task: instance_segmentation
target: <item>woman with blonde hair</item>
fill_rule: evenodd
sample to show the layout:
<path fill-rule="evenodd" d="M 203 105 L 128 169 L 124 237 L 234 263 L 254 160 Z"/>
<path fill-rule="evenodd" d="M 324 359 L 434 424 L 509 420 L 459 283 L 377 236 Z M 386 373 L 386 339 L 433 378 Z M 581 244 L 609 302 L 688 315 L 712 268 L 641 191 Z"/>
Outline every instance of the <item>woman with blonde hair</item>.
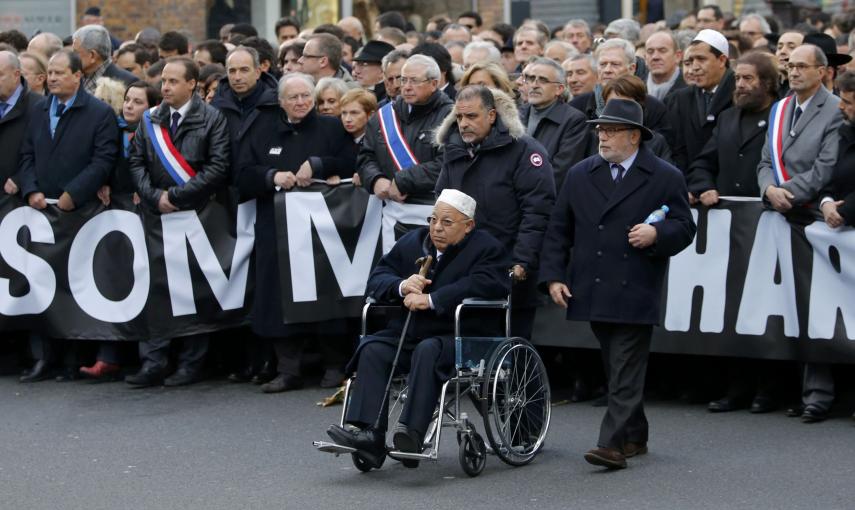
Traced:
<path fill-rule="evenodd" d="M 121 81 L 106 77 L 97 78 L 96 84 L 96 88 L 93 95 L 111 107 L 117 116 L 121 115 L 124 103 L 124 98 L 126 85 Z"/>
<path fill-rule="evenodd" d="M 490 88 L 494 88 L 502 91 L 513 97 L 517 95 L 515 90 L 504 69 L 499 65 L 493 62 L 479 62 L 470 66 L 466 71 L 460 81 L 460 89 L 468 85 L 482 85 Z"/>
<path fill-rule="evenodd" d="M 378 104 L 375 95 L 371 92 L 361 88 L 348 90 L 341 98 L 340 103 L 340 112 L 341 120 L 345 130 L 350 134 L 353 139 L 357 151 L 361 147 L 364 136 L 367 123 L 370 118 L 378 109 Z M 354 172 L 353 179 L 353 183 L 356 187 L 361 185 L 360 179 L 358 173 Z"/>
<path fill-rule="evenodd" d="M 320 79 L 314 89 L 314 93 L 315 101 L 319 114 L 337 117 L 341 115 L 341 99 L 350 89 L 344 81 L 338 78 L 330 77 L 325 77 Z"/>

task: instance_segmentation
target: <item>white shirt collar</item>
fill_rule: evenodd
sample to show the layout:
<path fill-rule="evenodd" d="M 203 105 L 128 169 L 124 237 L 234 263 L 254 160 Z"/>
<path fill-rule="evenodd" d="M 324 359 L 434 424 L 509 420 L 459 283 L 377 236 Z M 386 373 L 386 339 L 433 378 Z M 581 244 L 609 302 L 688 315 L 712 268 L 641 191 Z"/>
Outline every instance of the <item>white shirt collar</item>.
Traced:
<path fill-rule="evenodd" d="M 192 98 L 186 102 L 186 103 L 176 110 L 176 109 L 170 106 L 170 122 L 173 115 L 177 111 L 181 116 L 178 122 L 179 126 L 183 122 L 191 106 Z"/>
<path fill-rule="evenodd" d="M 637 156 L 639 151 L 637 149 L 636 151 L 623 161 L 618 164 L 623 167 L 624 171 L 624 172 L 628 171 L 634 162 Z M 614 163 L 610 163 L 611 166 Z"/>
<path fill-rule="evenodd" d="M 815 97 L 816 93 L 814 95 L 809 98 L 803 103 L 799 103 L 798 100 L 798 96 L 795 96 L 796 102 L 796 107 L 801 107 L 802 111 L 803 114 L 806 110 L 813 97 Z"/>

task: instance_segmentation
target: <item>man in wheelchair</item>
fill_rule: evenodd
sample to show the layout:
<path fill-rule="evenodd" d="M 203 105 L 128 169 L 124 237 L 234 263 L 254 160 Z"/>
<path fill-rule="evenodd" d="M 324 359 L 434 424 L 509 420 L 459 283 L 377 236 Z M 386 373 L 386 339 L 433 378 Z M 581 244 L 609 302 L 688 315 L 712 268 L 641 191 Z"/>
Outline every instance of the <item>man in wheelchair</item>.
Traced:
<path fill-rule="evenodd" d="M 482 230 L 475 230 L 475 200 L 458 190 L 445 189 L 440 195 L 428 220 L 429 226 L 414 230 L 399 239 L 391 251 L 383 257 L 369 277 L 367 295 L 379 302 L 403 304 L 411 314 L 406 332 L 404 317 L 390 321 L 386 328 L 364 337 L 346 370 L 357 371 L 345 420 L 353 429 L 332 425 L 326 433 L 338 444 L 356 449 L 359 456 L 372 467 L 380 468 L 386 455 L 385 433 L 387 429 L 388 399 L 386 389 L 399 341 L 403 341 L 396 372 L 406 374 L 409 391 L 392 439 L 395 450 L 411 453 L 421 453 L 424 436 L 438 402 L 443 383 L 454 375 L 453 312 L 464 298 L 504 299 L 510 291 L 508 272 L 511 262 L 508 253 L 493 236 Z M 425 277 L 419 275 L 417 260 L 431 254 L 435 262 Z M 403 463 L 409 467 L 417 467 L 418 461 L 408 460 Z"/>

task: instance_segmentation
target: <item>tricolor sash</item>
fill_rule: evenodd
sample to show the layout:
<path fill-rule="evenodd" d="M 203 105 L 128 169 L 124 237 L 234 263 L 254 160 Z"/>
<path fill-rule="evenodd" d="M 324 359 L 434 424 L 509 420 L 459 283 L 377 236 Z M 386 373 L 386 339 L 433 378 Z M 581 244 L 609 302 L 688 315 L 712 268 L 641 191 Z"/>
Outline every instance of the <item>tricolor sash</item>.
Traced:
<path fill-rule="evenodd" d="M 774 103 L 770 111 L 770 116 L 767 134 L 767 143 L 770 150 L 771 162 L 776 185 L 779 186 L 791 179 L 785 167 L 783 159 L 783 137 L 786 130 L 784 126 L 784 118 L 786 113 L 793 98 L 792 95 Z"/>
<path fill-rule="evenodd" d="M 392 102 L 391 102 L 379 109 L 379 116 L 381 132 L 386 143 L 388 151 L 398 171 L 407 169 L 419 163 L 408 144 L 401 131 L 399 123 Z"/>
<path fill-rule="evenodd" d="M 171 137 L 168 128 L 152 122 L 150 113 L 154 108 L 143 113 L 143 121 L 147 133 L 159 160 L 167 172 L 179 187 L 183 187 L 196 173 L 172 143 Z"/>

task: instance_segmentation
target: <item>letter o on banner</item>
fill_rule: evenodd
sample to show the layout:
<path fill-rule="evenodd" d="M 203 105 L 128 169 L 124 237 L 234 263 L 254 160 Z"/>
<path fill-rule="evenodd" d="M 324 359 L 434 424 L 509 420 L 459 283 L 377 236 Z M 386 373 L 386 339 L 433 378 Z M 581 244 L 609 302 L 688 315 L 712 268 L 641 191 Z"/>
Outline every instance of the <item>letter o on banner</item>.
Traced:
<path fill-rule="evenodd" d="M 148 256 L 142 224 L 138 215 L 130 211 L 110 210 L 96 215 L 81 228 L 71 246 L 68 261 L 69 286 L 75 300 L 84 312 L 99 320 L 112 323 L 129 322 L 142 312 L 147 300 L 150 284 Z M 103 296 L 98 289 L 94 277 L 94 254 L 99 242 L 108 234 L 115 231 L 122 233 L 130 240 L 134 253 L 133 266 L 134 282 L 133 287 L 127 297 L 119 301 L 113 301 Z"/>

